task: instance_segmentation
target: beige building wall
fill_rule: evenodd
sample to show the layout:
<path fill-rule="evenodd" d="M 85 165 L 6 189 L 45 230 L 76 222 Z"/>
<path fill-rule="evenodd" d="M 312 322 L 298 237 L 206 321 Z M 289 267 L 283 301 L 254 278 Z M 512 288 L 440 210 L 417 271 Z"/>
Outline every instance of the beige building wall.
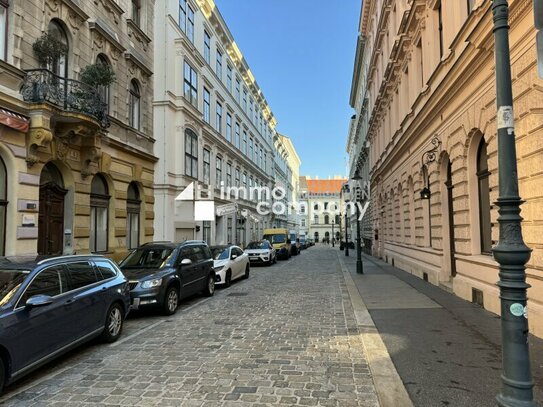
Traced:
<path fill-rule="evenodd" d="M 473 2 L 432 0 L 394 1 L 373 0 L 363 2 L 360 33 L 366 38 L 365 50 L 368 66 L 366 94 L 370 116 L 367 137 L 371 144 L 370 153 L 374 228 L 380 237 L 373 245 L 374 254 L 399 267 L 446 289 L 469 301 L 482 301 L 483 307 L 499 315 L 498 266 L 491 255 L 483 252 L 481 240 L 482 208 L 479 198 L 477 167 L 478 148 L 484 136 L 488 159 L 491 233 L 492 245 L 498 241 L 497 208 L 494 204 L 498 195 L 495 87 L 491 0 L 477 0 Z M 541 165 L 543 156 L 539 146 L 543 133 L 541 106 L 543 100 L 542 81 L 537 74 L 532 2 L 520 0 L 510 2 L 510 40 L 520 195 L 527 201 L 522 207 L 524 239 L 533 252 L 527 267 L 530 327 L 532 334 L 543 337 L 543 243 L 540 224 L 543 219 Z M 422 200 L 419 193 L 425 184 L 422 165 L 427 163 L 431 200 Z M 440 143 L 434 160 L 423 159 L 423 154 L 436 146 L 431 142 L 435 136 Z M 447 169 L 450 160 L 452 200 L 448 200 Z"/>
<path fill-rule="evenodd" d="M 150 2 L 145 2 L 139 11 L 140 21 L 136 23 L 131 1 L 93 1 L 14 0 L 9 2 L 7 51 L 4 60 L 0 62 L 0 105 L 29 119 L 29 131 L 17 131 L 7 126 L 0 125 L 0 155 L 6 166 L 8 177 L 8 196 L 5 251 L 6 255 L 31 254 L 38 252 L 40 212 L 40 178 L 46 163 L 52 163 L 61 174 L 66 192 L 64 203 L 61 250 L 64 254 L 89 252 L 90 199 L 91 183 L 97 173 L 101 173 L 107 183 L 109 196 L 107 233 L 108 241 L 106 250 L 100 252 L 117 259 L 127 254 L 127 189 L 132 181 L 137 188 L 140 202 L 139 217 L 139 244 L 152 238 L 154 213 L 153 176 L 156 159 L 153 154 L 152 119 L 152 63 L 153 7 Z M 86 114 L 49 101 L 38 103 L 21 94 L 20 87 L 28 81 L 27 70 L 40 68 L 32 49 L 33 42 L 47 30 L 50 21 L 56 21 L 68 38 L 67 79 L 78 81 L 81 70 L 87 65 L 95 62 L 101 53 L 116 72 L 116 82 L 109 88 L 109 126 Z M 133 79 L 138 82 L 140 94 L 140 126 L 136 129 L 130 124 L 129 115 L 130 83 Z M 63 78 L 57 83 L 70 83 L 70 90 L 78 88 L 77 82 L 65 82 Z"/>

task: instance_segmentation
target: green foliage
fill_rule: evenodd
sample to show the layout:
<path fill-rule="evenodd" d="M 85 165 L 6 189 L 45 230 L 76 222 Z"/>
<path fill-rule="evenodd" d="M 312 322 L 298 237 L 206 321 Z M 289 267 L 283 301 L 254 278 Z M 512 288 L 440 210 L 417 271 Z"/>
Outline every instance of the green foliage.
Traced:
<path fill-rule="evenodd" d="M 85 83 L 94 87 L 101 86 L 108 86 L 115 82 L 116 78 L 115 73 L 110 65 L 100 62 L 96 62 L 96 63 L 85 66 L 82 70 L 80 74 L 80 80 Z"/>
<path fill-rule="evenodd" d="M 49 33 L 45 33 L 32 44 L 33 51 L 41 66 L 50 67 L 54 62 L 59 60 L 62 56 L 68 54 L 68 47 L 59 40 Z"/>

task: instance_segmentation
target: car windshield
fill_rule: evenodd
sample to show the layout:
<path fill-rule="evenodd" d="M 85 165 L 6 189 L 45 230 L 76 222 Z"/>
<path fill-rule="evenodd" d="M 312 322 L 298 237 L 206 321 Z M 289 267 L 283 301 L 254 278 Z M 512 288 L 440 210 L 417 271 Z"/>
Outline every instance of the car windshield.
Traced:
<path fill-rule="evenodd" d="M 273 244 L 280 243 L 285 243 L 286 241 L 286 235 L 282 234 L 278 234 L 276 235 L 268 235 L 264 236 L 265 239 L 269 241 Z"/>
<path fill-rule="evenodd" d="M 221 247 L 211 247 L 212 255 L 213 259 L 216 260 L 225 260 L 229 258 L 229 248 Z"/>
<path fill-rule="evenodd" d="M 255 242 L 250 242 L 247 246 L 246 248 L 249 249 L 268 249 L 268 247 L 267 242 L 263 241 L 257 241 Z"/>
<path fill-rule="evenodd" d="M 128 256 L 120 265 L 121 268 L 161 268 L 169 264 L 173 257 L 174 250 L 170 248 L 141 248 L 132 252 Z"/>
<path fill-rule="evenodd" d="M 5 305 L 13 296 L 28 275 L 30 271 L 22 270 L 0 270 L 0 306 Z"/>

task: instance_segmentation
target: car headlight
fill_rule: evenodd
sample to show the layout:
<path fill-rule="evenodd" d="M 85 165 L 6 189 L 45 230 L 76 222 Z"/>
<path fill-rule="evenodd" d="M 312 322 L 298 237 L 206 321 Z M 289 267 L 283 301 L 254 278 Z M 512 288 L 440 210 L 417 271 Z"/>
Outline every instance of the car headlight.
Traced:
<path fill-rule="evenodd" d="M 157 287 L 161 285 L 162 283 L 162 278 L 160 278 L 158 279 L 148 280 L 141 283 L 141 287 L 145 289 Z"/>
<path fill-rule="evenodd" d="M 221 271 L 224 267 L 224 266 L 225 265 L 221 266 L 214 267 L 214 270 L 217 272 Z"/>

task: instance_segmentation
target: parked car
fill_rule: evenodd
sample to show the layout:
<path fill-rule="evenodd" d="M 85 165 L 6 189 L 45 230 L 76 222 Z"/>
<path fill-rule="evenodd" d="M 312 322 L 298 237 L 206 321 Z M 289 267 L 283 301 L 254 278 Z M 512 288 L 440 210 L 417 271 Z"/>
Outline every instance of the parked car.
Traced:
<path fill-rule="evenodd" d="M 276 250 L 278 259 L 289 259 L 291 256 L 291 241 L 289 237 L 288 229 L 278 228 L 272 229 L 265 229 L 263 239 L 269 241 Z"/>
<path fill-rule="evenodd" d="M 215 274 L 211 252 L 207 244 L 203 241 L 186 241 L 182 243 L 156 242 L 144 244 L 130 253 L 120 264 L 120 268 L 129 280 L 130 285 L 131 309 L 137 309 L 148 307 L 157 307 L 166 315 L 171 315 L 175 313 L 182 298 L 201 292 L 207 296 L 213 296 L 215 289 Z"/>
<path fill-rule="evenodd" d="M 277 262 L 277 252 L 268 240 L 262 240 L 258 241 L 254 241 L 249 243 L 246 248 L 245 251 L 248 255 L 251 264 L 265 264 L 270 265 Z"/>
<path fill-rule="evenodd" d="M 47 258 L 15 257 L 0 257 L 0 394 L 4 385 L 11 383 L 63 353 L 98 336 L 105 342 L 114 342 L 121 334 L 124 320 L 129 311 L 130 297 L 127 279 L 113 262 L 103 256 L 85 255 L 74 255 Z"/>
<path fill-rule="evenodd" d="M 250 268 L 248 255 L 244 253 L 242 249 L 237 246 L 231 245 L 225 245 L 221 246 L 212 246 L 211 249 L 214 263 L 215 277 L 215 284 L 225 285 L 226 287 L 230 286 L 232 281 L 239 278 L 249 278 Z"/>
<path fill-rule="evenodd" d="M 305 237 L 301 236 L 303 237 L 300 237 L 300 249 L 303 250 L 307 249 L 308 247 L 308 245 Z"/>

